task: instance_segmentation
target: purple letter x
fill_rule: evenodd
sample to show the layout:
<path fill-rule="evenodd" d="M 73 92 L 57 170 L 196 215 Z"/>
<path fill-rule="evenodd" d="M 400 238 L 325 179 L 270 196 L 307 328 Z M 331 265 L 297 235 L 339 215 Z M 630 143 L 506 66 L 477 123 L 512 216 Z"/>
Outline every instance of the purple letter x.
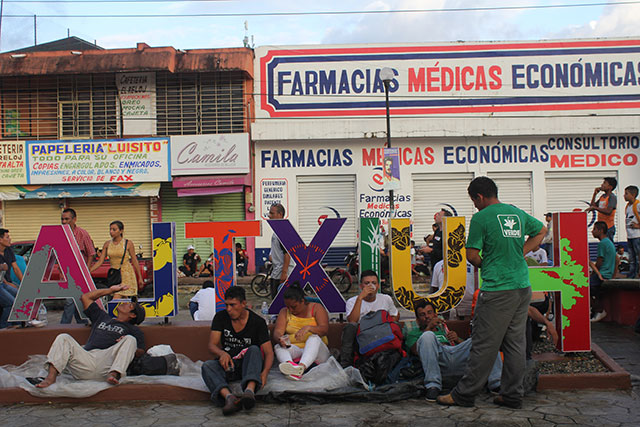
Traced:
<path fill-rule="evenodd" d="M 283 292 L 290 284 L 298 282 L 302 288 L 309 283 L 330 313 L 344 313 L 346 304 L 342 296 L 321 266 L 322 259 L 346 220 L 346 218 L 331 218 L 324 220 L 308 247 L 302 240 L 295 229 L 288 220 L 268 220 L 269 224 L 282 243 L 296 265 L 268 309 L 270 314 L 277 314 L 284 305 Z"/>

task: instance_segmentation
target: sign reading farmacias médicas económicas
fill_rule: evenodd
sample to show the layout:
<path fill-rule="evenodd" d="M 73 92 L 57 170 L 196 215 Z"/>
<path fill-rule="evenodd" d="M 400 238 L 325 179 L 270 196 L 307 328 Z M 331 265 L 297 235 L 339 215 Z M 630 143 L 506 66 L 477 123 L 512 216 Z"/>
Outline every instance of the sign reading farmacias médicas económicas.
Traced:
<path fill-rule="evenodd" d="M 635 39 L 433 44 L 425 45 L 352 45 L 312 48 L 263 47 L 256 51 L 261 113 L 271 117 L 366 116 L 385 115 L 384 84 L 380 77 L 381 68 L 388 67 L 393 70 L 395 77 L 390 83 L 392 115 L 411 115 L 464 113 L 535 112 L 580 110 L 636 109 L 640 107 L 640 39 Z"/>

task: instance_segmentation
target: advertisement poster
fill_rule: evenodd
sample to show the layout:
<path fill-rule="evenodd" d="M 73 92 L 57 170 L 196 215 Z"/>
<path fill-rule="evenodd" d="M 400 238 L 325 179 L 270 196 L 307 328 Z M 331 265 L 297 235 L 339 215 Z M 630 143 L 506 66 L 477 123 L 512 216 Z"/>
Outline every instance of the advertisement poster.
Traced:
<path fill-rule="evenodd" d="M 85 183 L 107 183 L 161 182 L 171 180 L 169 157 L 169 143 L 167 138 L 140 138 L 142 139 L 119 140 L 49 141 L 27 141 L 28 184 Z"/>
<path fill-rule="evenodd" d="M 384 148 L 383 169 L 383 190 L 387 191 L 392 190 L 399 190 L 401 187 L 400 179 L 399 154 L 399 147 L 394 147 L 392 148 Z"/>
<path fill-rule="evenodd" d="M 272 205 L 276 203 L 279 203 L 283 205 L 285 209 L 285 218 L 287 218 L 289 213 L 288 198 L 288 181 L 284 178 L 278 178 L 274 179 L 268 178 L 260 180 L 261 210 L 261 218 L 268 219 L 269 210 Z"/>
<path fill-rule="evenodd" d="M 249 133 L 240 133 L 236 134 L 222 134 L 179 136 L 171 136 L 172 150 L 171 154 L 172 174 L 176 176 L 180 175 L 245 174 L 249 173 L 250 166 L 249 161 Z"/>
<path fill-rule="evenodd" d="M 27 182 L 25 162 L 25 145 L 24 141 L 2 141 L 0 144 L 0 185 L 21 184 L 26 184 Z"/>
<path fill-rule="evenodd" d="M 123 118 L 125 135 L 151 135 L 156 134 L 156 129 L 155 94 L 156 90 L 155 73 L 151 72 L 143 73 L 120 73 L 116 74 L 116 80 L 121 106 L 121 111 Z"/>

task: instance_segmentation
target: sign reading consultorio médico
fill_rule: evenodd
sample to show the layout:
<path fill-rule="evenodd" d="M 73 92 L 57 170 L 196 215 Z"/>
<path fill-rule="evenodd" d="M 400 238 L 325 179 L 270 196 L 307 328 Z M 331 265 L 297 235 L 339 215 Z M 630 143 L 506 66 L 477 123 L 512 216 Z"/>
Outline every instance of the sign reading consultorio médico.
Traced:
<path fill-rule="evenodd" d="M 30 141 L 26 142 L 27 154 L 28 184 L 82 183 L 106 182 L 113 183 L 170 181 L 169 138 L 142 138 L 125 140 L 46 141 Z"/>

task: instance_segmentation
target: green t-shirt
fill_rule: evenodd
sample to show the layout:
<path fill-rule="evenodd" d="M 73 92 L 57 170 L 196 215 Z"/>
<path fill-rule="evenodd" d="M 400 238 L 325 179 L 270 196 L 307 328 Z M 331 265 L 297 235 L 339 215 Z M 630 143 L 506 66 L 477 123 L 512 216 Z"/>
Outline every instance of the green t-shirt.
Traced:
<path fill-rule="evenodd" d="M 420 330 L 415 321 L 410 322 L 406 322 L 403 329 L 403 334 L 405 341 L 405 347 L 408 351 L 414 345 L 423 333 L 424 331 Z M 439 342 L 443 344 L 450 344 L 445 335 L 442 331 L 438 330 L 434 332 Z"/>
<path fill-rule="evenodd" d="M 483 291 L 498 291 L 525 288 L 530 286 L 528 268 L 523 253 L 523 247 L 526 236 L 538 235 L 543 226 L 541 222 L 525 212 L 511 205 L 500 203 L 488 206 L 474 215 L 471 219 L 466 247 L 482 250 L 482 257 L 481 274 Z"/>
<path fill-rule="evenodd" d="M 597 256 L 602 258 L 603 262 L 599 270 L 601 275 L 605 279 L 610 279 L 613 277 L 615 268 L 616 252 L 615 246 L 609 238 L 605 237 L 598 243 L 597 252 Z"/>

